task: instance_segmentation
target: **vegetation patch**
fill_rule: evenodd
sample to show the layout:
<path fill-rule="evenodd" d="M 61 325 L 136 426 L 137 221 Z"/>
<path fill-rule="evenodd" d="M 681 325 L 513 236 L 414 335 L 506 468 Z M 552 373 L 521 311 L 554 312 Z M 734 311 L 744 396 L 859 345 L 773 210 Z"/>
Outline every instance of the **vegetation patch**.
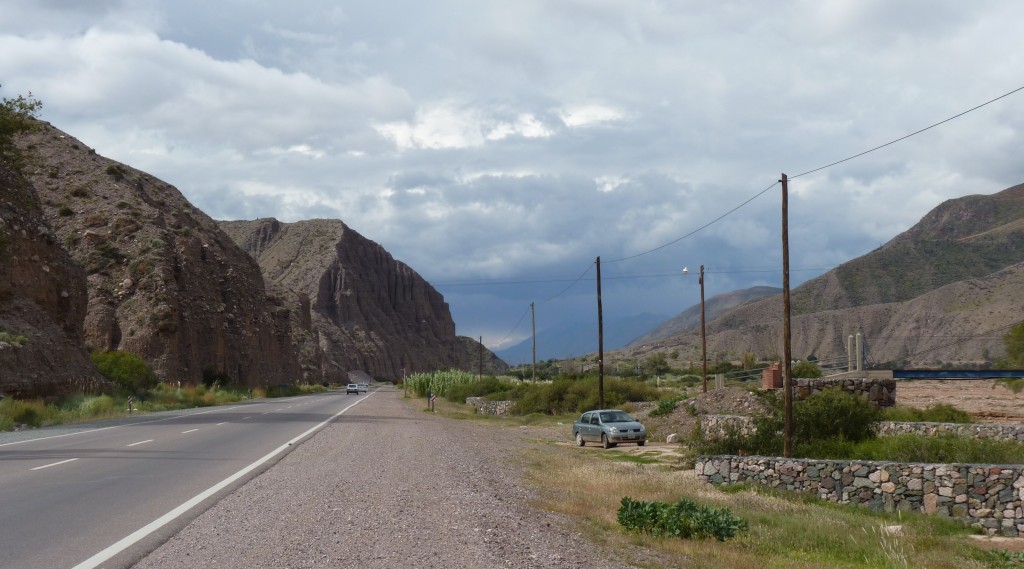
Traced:
<path fill-rule="evenodd" d="M 629 531 L 640 532 L 660 537 L 695 538 L 699 539 L 712 537 L 721 542 L 734 537 L 738 532 L 748 530 L 748 525 L 746 521 L 732 514 L 728 508 L 717 508 L 706 506 L 685 498 L 670 504 L 658 501 L 638 501 L 624 496 L 617 515 L 618 523 Z"/>
<path fill-rule="evenodd" d="M 3 342 L 19 346 L 26 344 L 29 340 L 27 336 L 14 334 L 6 331 L 0 330 L 0 342 Z"/>
<path fill-rule="evenodd" d="M 892 407 L 884 410 L 882 414 L 883 420 L 898 422 L 932 422 L 969 424 L 975 421 L 967 412 L 961 410 L 950 404 L 938 403 L 924 409 L 902 406 Z"/>

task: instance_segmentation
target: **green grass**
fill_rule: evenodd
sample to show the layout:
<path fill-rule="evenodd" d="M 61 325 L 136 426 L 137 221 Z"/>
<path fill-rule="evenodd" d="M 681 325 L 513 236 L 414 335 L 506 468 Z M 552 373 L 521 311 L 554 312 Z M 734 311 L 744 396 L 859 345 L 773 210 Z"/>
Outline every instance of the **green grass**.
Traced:
<path fill-rule="evenodd" d="M 0 400 L 0 431 L 9 431 L 20 425 L 26 425 L 32 428 L 127 416 L 127 395 L 91 395 L 75 394 L 53 403 L 45 403 L 42 399 L 22 400 L 7 398 Z M 147 391 L 145 397 L 134 397 L 133 407 L 136 412 L 154 412 L 228 404 L 249 398 L 247 390 L 239 388 L 207 388 L 203 385 L 178 387 L 162 383 Z M 306 386 L 275 387 L 268 390 L 261 388 L 254 389 L 252 397 L 281 397 L 323 391 L 322 385 Z"/>
<path fill-rule="evenodd" d="M 961 410 L 950 404 L 938 403 L 923 409 L 905 406 L 897 406 L 883 410 L 882 415 L 884 420 L 899 422 L 928 422 L 951 423 L 974 423 L 973 418 L 966 412 Z"/>

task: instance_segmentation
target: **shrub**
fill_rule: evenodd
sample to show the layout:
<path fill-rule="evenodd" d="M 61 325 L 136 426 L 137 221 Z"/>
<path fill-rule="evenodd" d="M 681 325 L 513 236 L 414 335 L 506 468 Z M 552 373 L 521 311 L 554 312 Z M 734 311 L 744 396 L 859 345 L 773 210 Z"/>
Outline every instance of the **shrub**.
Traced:
<path fill-rule="evenodd" d="M 628 497 L 623 497 L 617 516 L 618 521 L 626 530 L 645 533 L 660 537 L 699 538 L 713 537 L 720 542 L 735 536 L 739 531 L 745 531 L 748 527 L 747 521 L 734 515 L 728 508 L 716 508 L 705 506 L 684 498 L 673 504 L 656 501 L 648 502 L 633 500 Z"/>
<path fill-rule="evenodd" d="M 100 373 L 129 393 L 140 393 L 145 390 L 156 386 L 158 380 L 151 367 L 137 355 L 128 352 L 120 351 L 101 352 L 97 351 L 92 353 L 92 360 L 95 366 Z"/>
<path fill-rule="evenodd" d="M 822 371 L 816 362 L 809 361 L 800 361 L 792 369 L 792 378 L 817 378 L 822 377 Z"/>
<path fill-rule="evenodd" d="M 20 346 L 28 342 L 28 337 L 23 335 L 18 335 L 14 334 L 4 331 L 0 330 L 0 342 L 4 342 Z"/>
<path fill-rule="evenodd" d="M 930 422 L 953 423 L 973 423 L 974 419 L 966 412 L 961 410 L 950 404 L 940 403 L 929 406 L 923 410 L 918 408 L 901 406 L 889 408 L 882 412 L 882 418 L 889 421 L 906 422 Z"/>
<path fill-rule="evenodd" d="M 686 395 L 682 395 L 666 399 L 661 399 L 655 409 L 650 412 L 650 416 L 653 417 L 665 416 L 670 414 L 674 411 L 681 400 L 686 399 Z"/>
<path fill-rule="evenodd" d="M 0 102 L 0 160 L 7 162 L 16 168 L 21 169 L 25 163 L 24 158 L 14 142 L 16 135 L 33 131 L 38 128 L 38 124 L 33 120 L 38 114 L 43 104 L 30 93 L 26 96 L 19 95 L 13 99 L 3 98 Z"/>
<path fill-rule="evenodd" d="M 793 411 L 794 439 L 803 442 L 840 437 L 853 442 L 857 442 L 874 437 L 874 424 L 882 417 L 879 409 L 865 398 L 836 389 L 828 389 L 794 405 Z"/>

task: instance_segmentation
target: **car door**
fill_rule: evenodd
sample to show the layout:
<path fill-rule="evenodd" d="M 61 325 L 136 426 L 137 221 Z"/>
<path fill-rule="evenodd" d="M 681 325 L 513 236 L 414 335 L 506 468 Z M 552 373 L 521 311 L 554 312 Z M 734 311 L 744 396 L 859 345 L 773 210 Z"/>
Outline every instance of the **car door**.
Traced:
<path fill-rule="evenodd" d="M 602 429 L 599 413 L 591 413 L 590 425 L 589 430 L 590 440 L 595 441 L 601 441 Z"/>
<path fill-rule="evenodd" d="M 577 429 L 584 441 L 589 440 L 590 436 L 589 433 L 590 426 L 589 428 L 590 413 L 584 413 L 578 421 Z"/>

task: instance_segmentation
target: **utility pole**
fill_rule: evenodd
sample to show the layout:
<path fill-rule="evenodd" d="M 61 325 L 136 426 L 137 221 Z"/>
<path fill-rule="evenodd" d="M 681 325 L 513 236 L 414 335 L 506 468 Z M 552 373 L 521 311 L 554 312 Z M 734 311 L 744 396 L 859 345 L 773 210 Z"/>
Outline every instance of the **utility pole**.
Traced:
<path fill-rule="evenodd" d="M 705 303 L 704 280 L 704 265 L 700 265 L 700 275 L 699 279 L 701 299 L 701 329 L 702 351 L 702 390 L 705 394 L 708 390 L 707 383 L 707 353 L 706 342 L 705 319 Z"/>
<path fill-rule="evenodd" d="M 535 314 L 534 302 L 531 302 L 531 311 L 532 333 L 532 381 L 536 383 L 536 337 Z"/>
<path fill-rule="evenodd" d="M 788 180 L 787 175 L 783 173 L 780 181 L 782 185 L 782 251 L 783 273 L 784 332 L 783 375 L 785 420 L 784 431 L 784 456 L 788 458 L 793 457 L 793 395 L 792 372 L 791 333 L 791 309 L 789 267 L 788 223 Z"/>
<path fill-rule="evenodd" d="M 482 335 L 479 338 L 479 362 L 478 375 L 478 379 L 482 378 L 483 366 L 483 354 L 484 346 L 482 343 Z"/>
<path fill-rule="evenodd" d="M 604 377 L 603 346 L 603 322 L 602 307 L 601 284 L 600 255 L 596 259 L 596 269 L 598 320 L 598 358 L 599 380 L 599 398 L 598 407 L 604 409 L 604 385 L 603 381 Z"/>

